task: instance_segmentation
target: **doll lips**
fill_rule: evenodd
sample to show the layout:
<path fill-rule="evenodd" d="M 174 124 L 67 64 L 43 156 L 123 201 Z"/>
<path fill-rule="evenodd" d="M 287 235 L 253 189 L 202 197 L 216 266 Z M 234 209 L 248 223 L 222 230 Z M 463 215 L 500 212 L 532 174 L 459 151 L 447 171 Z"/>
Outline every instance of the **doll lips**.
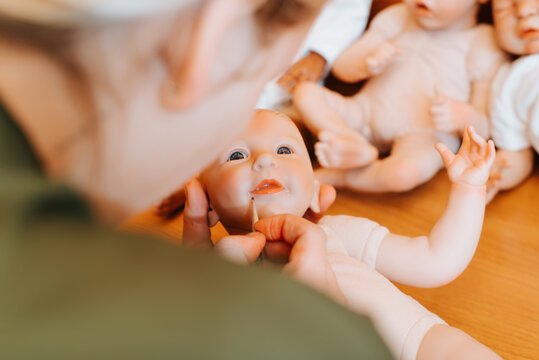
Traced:
<path fill-rule="evenodd" d="M 539 38 L 539 30 L 535 29 L 528 29 L 526 30 L 521 32 L 521 38 L 526 40 L 530 39 L 534 39 Z"/>
<path fill-rule="evenodd" d="M 277 193 L 285 190 L 285 188 L 281 183 L 274 179 L 268 179 L 261 181 L 250 193 L 254 195 L 267 195 Z"/>

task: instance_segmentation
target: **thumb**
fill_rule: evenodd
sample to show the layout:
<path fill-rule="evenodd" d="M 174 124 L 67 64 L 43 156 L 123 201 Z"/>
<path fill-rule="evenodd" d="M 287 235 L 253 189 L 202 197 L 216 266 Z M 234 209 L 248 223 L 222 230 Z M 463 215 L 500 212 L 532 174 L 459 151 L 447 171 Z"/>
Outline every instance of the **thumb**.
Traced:
<path fill-rule="evenodd" d="M 255 261 L 263 250 L 266 243 L 266 237 L 261 233 L 257 232 L 253 232 L 246 235 L 233 235 L 224 237 L 216 242 L 214 249 L 225 258 L 233 262 L 241 264 L 247 264 Z"/>
<path fill-rule="evenodd" d="M 199 181 L 196 179 L 192 179 L 185 184 L 185 196 L 186 200 L 183 219 L 183 240 L 185 245 L 201 247 L 211 247 L 211 239 L 210 228 L 208 222 L 208 214 L 209 206 L 207 198 L 203 188 Z"/>

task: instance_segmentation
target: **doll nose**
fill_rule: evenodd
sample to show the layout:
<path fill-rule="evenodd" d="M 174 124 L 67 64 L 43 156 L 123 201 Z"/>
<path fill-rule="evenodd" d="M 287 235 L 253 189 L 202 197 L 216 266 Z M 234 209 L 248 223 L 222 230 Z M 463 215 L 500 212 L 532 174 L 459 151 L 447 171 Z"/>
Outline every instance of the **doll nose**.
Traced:
<path fill-rule="evenodd" d="M 266 169 L 275 168 L 277 165 L 274 158 L 273 154 L 272 154 L 268 152 L 265 152 L 258 154 L 253 165 L 253 170 L 258 171 Z"/>
<path fill-rule="evenodd" d="M 524 0 L 524 1 L 517 2 L 517 6 L 516 4 L 517 10 L 517 15 L 519 19 L 520 19 L 532 16 L 538 12 L 538 10 L 539 6 L 535 3 L 535 1 Z"/>

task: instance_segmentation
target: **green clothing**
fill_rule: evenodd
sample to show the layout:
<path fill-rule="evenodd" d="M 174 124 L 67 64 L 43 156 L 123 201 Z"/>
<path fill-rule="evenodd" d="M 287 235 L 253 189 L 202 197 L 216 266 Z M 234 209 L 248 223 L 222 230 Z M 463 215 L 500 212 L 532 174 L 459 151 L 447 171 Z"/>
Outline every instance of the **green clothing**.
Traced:
<path fill-rule="evenodd" d="M 278 273 L 255 267 L 241 267 L 222 260 L 212 254 L 198 252 L 140 236 L 120 234 L 102 227 L 94 221 L 86 204 L 76 193 L 61 185 L 48 182 L 44 177 L 26 139 L 5 112 L 0 107 L 0 359 L 252 359 L 389 359 L 390 355 L 367 318 L 350 313 L 326 298 Z"/>

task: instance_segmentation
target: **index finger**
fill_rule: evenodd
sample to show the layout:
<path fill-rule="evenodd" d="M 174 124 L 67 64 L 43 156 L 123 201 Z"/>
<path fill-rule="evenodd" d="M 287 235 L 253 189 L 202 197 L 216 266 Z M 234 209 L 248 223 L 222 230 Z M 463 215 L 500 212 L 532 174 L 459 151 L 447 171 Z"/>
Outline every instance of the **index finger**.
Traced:
<path fill-rule="evenodd" d="M 307 220 L 300 217 L 288 214 L 282 214 L 259 220 L 255 225 L 255 230 L 264 234 L 267 241 L 283 241 L 293 245 L 290 256 L 290 260 L 293 260 L 293 257 L 300 255 L 312 254 L 313 256 L 317 256 L 321 254 L 325 255 L 326 247 L 326 239 L 325 232 L 317 225 L 312 223 Z"/>

